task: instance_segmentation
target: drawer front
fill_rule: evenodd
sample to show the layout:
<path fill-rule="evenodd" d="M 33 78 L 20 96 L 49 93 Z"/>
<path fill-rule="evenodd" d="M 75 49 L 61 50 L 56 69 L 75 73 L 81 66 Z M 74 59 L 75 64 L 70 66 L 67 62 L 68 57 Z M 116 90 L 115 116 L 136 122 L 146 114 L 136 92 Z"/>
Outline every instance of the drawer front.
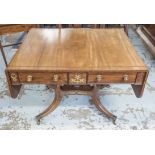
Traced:
<path fill-rule="evenodd" d="M 63 84 L 67 83 L 67 74 L 63 73 L 19 73 L 19 81 L 22 83 L 35 83 L 50 84 L 56 84 L 54 83 L 58 84 L 56 83 L 60 84 L 63 83 L 61 84 L 65 83 Z"/>
<path fill-rule="evenodd" d="M 136 77 L 136 73 L 104 73 L 100 74 L 100 73 L 98 74 L 89 74 L 88 77 L 88 83 L 135 83 Z"/>
<path fill-rule="evenodd" d="M 69 84 L 76 84 L 74 85 L 79 84 L 86 84 L 86 73 L 69 73 Z"/>

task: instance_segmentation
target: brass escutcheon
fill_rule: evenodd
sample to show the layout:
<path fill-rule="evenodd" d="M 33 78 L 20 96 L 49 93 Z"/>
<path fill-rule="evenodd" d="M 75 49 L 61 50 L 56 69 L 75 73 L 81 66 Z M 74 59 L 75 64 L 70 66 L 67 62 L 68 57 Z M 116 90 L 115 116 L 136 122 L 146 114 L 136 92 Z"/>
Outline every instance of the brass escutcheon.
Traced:
<path fill-rule="evenodd" d="M 31 82 L 32 80 L 32 75 L 28 75 L 27 78 L 27 82 Z"/>
<path fill-rule="evenodd" d="M 100 82 L 102 79 L 102 75 L 98 75 L 96 76 L 97 82 Z"/>
<path fill-rule="evenodd" d="M 124 75 L 123 77 L 124 81 L 128 81 L 128 75 Z"/>
<path fill-rule="evenodd" d="M 12 81 L 17 82 L 17 74 L 16 73 L 12 73 L 11 76 Z"/>
<path fill-rule="evenodd" d="M 85 81 L 85 79 L 80 77 L 82 76 L 79 74 L 75 74 L 75 77 L 71 79 L 72 84 L 73 83 L 78 83 L 76 84 L 80 83 L 84 83 Z"/>
<path fill-rule="evenodd" d="M 54 74 L 53 79 L 53 81 L 57 82 L 59 78 L 58 74 Z"/>

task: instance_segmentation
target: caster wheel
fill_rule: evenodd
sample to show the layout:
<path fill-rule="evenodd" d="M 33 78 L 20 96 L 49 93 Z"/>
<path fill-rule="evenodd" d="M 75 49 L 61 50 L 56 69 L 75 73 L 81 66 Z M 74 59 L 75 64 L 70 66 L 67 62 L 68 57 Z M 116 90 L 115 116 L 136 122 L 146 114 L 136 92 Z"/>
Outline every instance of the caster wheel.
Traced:
<path fill-rule="evenodd" d="M 37 120 L 37 125 L 40 125 L 40 120 Z"/>
<path fill-rule="evenodd" d="M 113 115 L 111 118 L 114 125 L 116 125 L 116 122 L 117 116 Z"/>
<path fill-rule="evenodd" d="M 41 119 L 36 117 L 37 123 L 37 125 L 40 125 Z"/>
<path fill-rule="evenodd" d="M 46 90 L 49 90 L 50 88 L 47 84 L 46 86 Z"/>

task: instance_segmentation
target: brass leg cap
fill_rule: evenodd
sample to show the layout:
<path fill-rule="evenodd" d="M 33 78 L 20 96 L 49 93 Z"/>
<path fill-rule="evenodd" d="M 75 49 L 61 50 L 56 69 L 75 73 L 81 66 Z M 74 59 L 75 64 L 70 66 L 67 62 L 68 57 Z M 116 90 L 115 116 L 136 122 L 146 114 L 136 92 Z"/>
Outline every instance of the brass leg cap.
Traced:
<path fill-rule="evenodd" d="M 111 118 L 114 125 L 116 125 L 116 122 L 117 116 L 113 115 L 109 118 Z"/>
<path fill-rule="evenodd" d="M 37 125 L 40 125 L 41 120 L 42 119 L 36 116 Z"/>

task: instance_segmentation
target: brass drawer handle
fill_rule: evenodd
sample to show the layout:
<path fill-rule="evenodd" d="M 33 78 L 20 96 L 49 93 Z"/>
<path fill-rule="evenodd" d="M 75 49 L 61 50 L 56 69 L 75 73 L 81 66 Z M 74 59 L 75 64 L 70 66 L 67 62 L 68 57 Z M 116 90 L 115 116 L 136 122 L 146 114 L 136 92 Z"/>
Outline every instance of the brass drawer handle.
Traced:
<path fill-rule="evenodd" d="M 27 78 L 27 82 L 31 82 L 32 80 L 32 75 L 28 75 Z"/>
<path fill-rule="evenodd" d="M 128 75 L 124 75 L 123 77 L 124 81 L 128 81 L 129 80 Z"/>
<path fill-rule="evenodd" d="M 82 76 L 80 74 L 76 74 L 74 78 L 71 79 L 71 82 L 74 83 L 84 83 L 85 81 L 85 79 L 80 77 Z"/>
<path fill-rule="evenodd" d="M 54 74 L 53 79 L 53 81 L 57 82 L 59 78 L 58 74 Z"/>
<path fill-rule="evenodd" d="M 11 76 L 12 81 L 17 82 L 17 74 L 16 73 L 12 73 Z"/>
<path fill-rule="evenodd" d="M 97 82 L 101 82 L 102 78 L 102 75 L 98 75 L 96 76 Z"/>

